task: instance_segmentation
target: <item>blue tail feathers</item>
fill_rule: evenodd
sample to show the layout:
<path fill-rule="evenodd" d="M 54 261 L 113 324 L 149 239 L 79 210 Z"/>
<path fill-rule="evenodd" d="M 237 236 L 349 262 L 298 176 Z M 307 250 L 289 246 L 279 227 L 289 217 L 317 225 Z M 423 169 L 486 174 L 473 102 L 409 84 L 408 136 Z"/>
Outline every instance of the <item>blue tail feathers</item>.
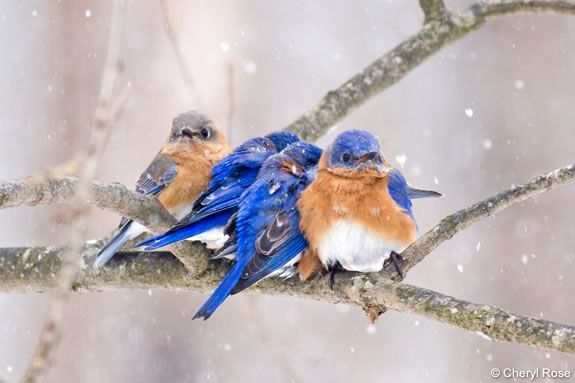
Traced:
<path fill-rule="evenodd" d="M 163 234 L 149 238 L 137 244 L 136 247 L 146 246 L 145 250 L 154 250 L 182 240 L 190 238 L 208 231 L 215 228 L 225 226 L 231 216 L 231 212 L 225 211 L 205 218 L 199 221 L 191 223 L 192 224 L 177 227 Z"/>
<path fill-rule="evenodd" d="M 237 262 L 233 265 L 216 289 L 205 303 L 200 308 L 193 317 L 193 319 L 203 318 L 205 320 L 209 319 L 211 316 L 230 294 L 232 290 L 239 280 L 247 262 L 247 259 Z"/>

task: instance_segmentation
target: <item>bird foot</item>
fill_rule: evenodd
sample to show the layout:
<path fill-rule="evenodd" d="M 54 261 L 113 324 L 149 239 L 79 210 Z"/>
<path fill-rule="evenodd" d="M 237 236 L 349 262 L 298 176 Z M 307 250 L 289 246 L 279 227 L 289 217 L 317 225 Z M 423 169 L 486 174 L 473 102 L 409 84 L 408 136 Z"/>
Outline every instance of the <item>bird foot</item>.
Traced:
<path fill-rule="evenodd" d="M 338 263 L 330 267 L 330 268 L 328 272 L 329 276 L 329 285 L 331 290 L 334 290 L 335 278 L 336 274 L 344 271 L 343 267 Z"/>
<path fill-rule="evenodd" d="M 392 251 L 389 258 L 389 262 L 393 264 L 396 271 L 402 281 L 405 277 L 404 273 L 402 271 L 402 265 L 404 261 L 403 257 L 399 254 L 395 252 Z"/>

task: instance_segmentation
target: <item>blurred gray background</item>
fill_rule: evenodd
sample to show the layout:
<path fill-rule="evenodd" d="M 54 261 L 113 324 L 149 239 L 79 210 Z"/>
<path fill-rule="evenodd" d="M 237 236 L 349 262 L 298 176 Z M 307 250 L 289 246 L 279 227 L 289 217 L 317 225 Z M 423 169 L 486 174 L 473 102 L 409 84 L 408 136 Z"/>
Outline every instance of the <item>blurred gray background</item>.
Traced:
<path fill-rule="evenodd" d="M 372 326 L 359 308 L 312 301 L 242 294 L 231 298 L 208 322 L 190 320 L 205 295 L 180 291 L 125 291 L 75 295 L 66 309 L 65 338 L 45 382 L 315 382 L 319 381 L 406 382 L 488 382 L 490 368 L 575 368 L 574 356 L 489 341 L 473 334 L 415 316 L 389 312 Z M 575 85 L 575 17 L 553 15 L 523 15 L 497 19 L 445 49 L 334 127 L 320 143 L 325 146 L 335 134 L 349 128 L 367 129 L 380 137 L 387 157 L 417 186 L 438 189 L 447 195 L 441 200 L 416 201 L 415 213 L 423 233 L 448 214 L 541 173 L 575 162 Z M 203 103 L 203 109 L 228 131 L 233 143 L 286 126 L 324 95 L 417 30 L 423 18 L 416 1 L 292 1 L 171 1 L 186 58 Z M 62 162 L 87 145 L 89 121 L 95 106 L 106 49 L 111 2 L 81 1 L 1 1 L 0 15 L 0 113 L 3 119 L 0 152 L 1 179 L 21 178 Z M 441 246 L 407 276 L 407 282 L 476 302 L 496 305 L 514 312 L 575 324 L 573 301 L 575 245 L 574 200 L 575 185 L 568 185 L 488 218 Z M 158 1 L 129 1 L 123 48 L 127 78 L 132 90 L 126 110 L 114 129 L 97 179 L 133 185 L 164 140 L 176 113 L 199 107 L 182 80 Z M 34 349 L 46 309 L 47 295 L 0 295 L 0 375 L 12 381 L 20 376 Z M 0 215 L 0 246 L 60 245 L 66 242 L 66 226 L 57 223 L 58 206 L 3 210 Z M 120 217 L 94 209 L 87 232 L 89 238 L 101 237 L 115 227 Z M 459 9 L 469 2 L 451 1 L 452 8 Z"/>

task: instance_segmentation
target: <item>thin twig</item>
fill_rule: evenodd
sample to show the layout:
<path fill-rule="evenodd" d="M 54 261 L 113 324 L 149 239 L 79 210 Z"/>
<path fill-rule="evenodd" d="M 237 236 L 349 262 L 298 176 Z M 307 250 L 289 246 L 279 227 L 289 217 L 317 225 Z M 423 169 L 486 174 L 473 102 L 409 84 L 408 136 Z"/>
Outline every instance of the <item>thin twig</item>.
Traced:
<path fill-rule="evenodd" d="M 459 211 L 441 220 L 439 224 L 422 236 L 402 253 L 406 261 L 402 268 L 405 273 L 421 261 L 442 243 L 450 239 L 456 234 L 482 219 L 495 214 L 513 205 L 575 180 L 575 163 L 537 177 L 523 184 L 502 192 Z M 394 269 L 390 265 L 386 274 L 390 276 L 389 271 Z M 391 274 L 396 274 L 394 270 Z"/>
<path fill-rule="evenodd" d="M 122 65 L 120 57 L 123 23 L 123 1 L 117 0 L 114 4 L 108 42 L 108 51 L 97 106 L 91 124 L 91 140 L 86 152 L 79 158 L 79 175 L 75 194 L 73 198 L 69 220 L 70 224 L 69 240 L 71 244 L 63 253 L 62 262 L 58 275 L 57 285 L 48 305 L 47 317 L 40 335 L 38 344 L 30 364 L 24 374 L 22 382 L 31 383 L 36 381 L 51 365 L 53 355 L 59 343 L 62 333 L 61 325 L 64 307 L 70 296 L 70 290 L 80 266 L 80 258 L 83 240 L 83 233 L 88 221 L 88 209 L 84 202 L 90 195 L 90 182 L 94 177 L 112 127 L 122 109 L 127 96 L 127 92 L 121 92 L 124 98 L 118 99 L 118 78 L 122 69 Z"/>
<path fill-rule="evenodd" d="M 184 55 L 184 49 L 179 36 L 176 19 L 176 15 L 174 11 L 170 0 L 161 0 L 162 13 L 165 24 L 165 29 L 169 39 L 181 74 L 185 84 L 187 93 L 195 103 L 197 107 L 197 109 L 204 110 L 205 103 L 203 101 L 191 70 Z"/>

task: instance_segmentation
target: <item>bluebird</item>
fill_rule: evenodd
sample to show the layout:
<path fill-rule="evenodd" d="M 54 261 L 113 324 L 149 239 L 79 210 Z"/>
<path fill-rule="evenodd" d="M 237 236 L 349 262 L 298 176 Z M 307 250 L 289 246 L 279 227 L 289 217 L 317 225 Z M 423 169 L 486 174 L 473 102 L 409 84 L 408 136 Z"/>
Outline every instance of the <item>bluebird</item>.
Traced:
<path fill-rule="evenodd" d="M 349 130 L 338 135 L 332 145 L 324 151 L 319 163 L 316 177 L 311 184 L 302 194 L 297 205 L 301 218 L 300 227 L 309 244 L 298 265 L 299 276 L 305 280 L 322 266 L 326 269 L 342 266 L 345 270 L 363 272 L 376 272 L 381 270 L 385 260 L 398 254 L 417 238 L 417 225 L 413 214 L 411 199 L 442 195 L 436 192 L 412 188 L 399 171 L 390 166 L 382 155 L 378 139 L 368 132 L 359 130 Z"/>
<path fill-rule="evenodd" d="M 312 180 L 314 171 L 321 154 L 321 149 L 313 144 L 298 142 L 289 146 L 280 153 L 272 156 L 265 162 L 258 174 L 257 179 L 245 192 L 242 196 L 237 213 L 233 216 L 233 223 L 236 233 L 235 237 L 237 245 L 235 257 L 232 266 L 214 292 L 195 314 L 194 319 L 201 318 L 208 319 L 230 294 L 238 292 L 266 277 L 279 275 L 288 276 L 295 272 L 294 265 L 298 260 L 300 254 L 308 244 L 299 229 L 299 215 L 296 205 L 297 198 Z"/>
<path fill-rule="evenodd" d="M 208 185 L 210 181 L 210 173 L 212 166 L 226 156 L 230 151 L 225 134 L 217 129 L 208 117 L 195 111 L 190 111 L 177 116 L 173 121 L 169 138 L 165 144 L 138 180 L 135 188 L 136 192 L 148 195 L 156 195 L 165 208 L 177 219 L 181 218 L 189 212 L 195 199 Z M 106 264 L 125 243 L 146 231 L 144 227 L 129 219 L 123 218 L 120 224 L 118 232 L 100 252 L 94 263 L 94 267 L 100 267 Z"/>
<path fill-rule="evenodd" d="M 221 247 L 228 237 L 224 233 L 224 227 L 237 209 L 242 193 L 255 181 L 259 170 L 266 159 L 279 152 L 292 143 L 299 141 L 299 137 L 293 133 L 285 131 L 271 133 L 263 137 L 252 138 L 236 148 L 212 169 L 212 179 L 206 191 L 201 194 L 194 203 L 191 212 L 187 215 L 174 227 L 167 232 L 141 242 L 136 246 L 146 246 L 146 250 L 153 250 L 184 239 L 203 241 L 209 248 L 216 249 Z"/>

